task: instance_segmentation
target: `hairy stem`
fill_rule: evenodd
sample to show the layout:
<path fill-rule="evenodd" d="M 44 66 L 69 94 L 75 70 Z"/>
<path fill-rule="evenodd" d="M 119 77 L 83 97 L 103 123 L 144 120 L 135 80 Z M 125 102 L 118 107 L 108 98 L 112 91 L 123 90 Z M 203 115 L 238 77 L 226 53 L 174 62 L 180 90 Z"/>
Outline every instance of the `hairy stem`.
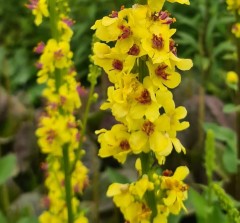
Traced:
<path fill-rule="evenodd" d="M 64 168 L 65 182 L 64 180 L 65 190 L 66 200 L 68 216 L 68 223 L 73 223 L 74 221 L 74 219 L 72 209 L 72 204 L 71 200 L 72 200 L 71 178 L 70 167 L 69 156 L 69 152 L 68 145 L 64 145 L 63 148 L 63 156 Z"/>

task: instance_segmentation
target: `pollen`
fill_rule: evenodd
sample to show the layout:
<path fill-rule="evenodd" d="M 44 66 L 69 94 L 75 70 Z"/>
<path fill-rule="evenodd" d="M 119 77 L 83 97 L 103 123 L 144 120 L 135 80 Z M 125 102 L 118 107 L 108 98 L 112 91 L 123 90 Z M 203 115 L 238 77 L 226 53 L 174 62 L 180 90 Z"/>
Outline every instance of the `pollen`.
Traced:
<path fill-rule="evenodd" d="M 120 39 L 125 39 L 129 37 L 132 33 L 130 27 L 128 27 L 121 25 L 123 26 L 118 27 L 122 30 L 122 34 L 117 38 Z"/>
<path fill-rule="evenodd" d="M 128 54 L 131 55 L 135 56 L 139 55 L 140 51 L 140 49 L 138 45 L 135 44 L 129 49 Z"/>
<path fill-rule="evenodd" d="M 123 69 L 123 65 L 122 61 L 116 59 L 114 60 L 113 61 L 112 65 L 115 70 L 117 70 L 121 71 Z"/>
<path fill-rule="evenodd" d="M 170 74 L 165 73 L 167 72 L 165 71 L 168 66 L 164 64 L 160 65 L 155 69 L 155 74 L 159 77 L 164 78 L 162 79 L 167 80 L 169 75 Z"/>
<path fill-rule="evenodd" d="M 147 121 L 144 122 L 142 127 L 142 131 L 145 132 L 149 137 L 154 131 L 154 129 L 155 127 L 153 123 L 147 120 Z"/>
<path fill-rule="evenodd" d="M 128 140 L 122 140 L 120 143 L 120 148 L 124 151 L 126 151 L 130 149 L 130 146 Z"/>
<path fill-rule="evenodd" d="M 150 104 L 151 103 L 151 99 L 149 91 L 146 89 L 144 89 L 141 93 L 141 95 L 135 99 L 140 103 L 143 104 Z"/>
<path fill-rule="evenodd" d="M 56 136 L 56 132 L 53 130 L 51 129 L 46 132 L 47 138 L 48 143 L 51 144 L 52 144 L 52 143 Z"/>
<path fill-rule="evenodd" d="M 63 54 L 61 49 L 58 50 L 54 52 L 54 58 L 57 60 L 59 60 L 65 55 Z"/>
<path fill-rule="evenodd" d="M 161 35 L 159 36 L 158 36 L 154 34 L 153 33 L 152 44 L 152 48 L 159 50 L 160 50 L 164 47 L 164 43 L 163 39 Z"/>

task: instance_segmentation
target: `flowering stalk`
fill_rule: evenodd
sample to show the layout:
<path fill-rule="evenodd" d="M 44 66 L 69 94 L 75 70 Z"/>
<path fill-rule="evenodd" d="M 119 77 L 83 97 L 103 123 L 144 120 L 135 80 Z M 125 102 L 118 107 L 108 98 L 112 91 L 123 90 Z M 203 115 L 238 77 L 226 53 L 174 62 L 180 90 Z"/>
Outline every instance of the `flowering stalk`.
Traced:
<path fill-rule="evenodd" d="M 236 93 L 235 96 L 235 102 L 236 106 L 240 106 L 240 53 L 240 6 L 240 2 L 235 0 L 226 0 L 227 5 L 227 9 L 235 15 L 235 23 L 232 27 L 232 33 L 234 34 L 237 53 L 236 73 L 234 72 L 228 72 L 227 79 L 228 84 L 234 89 Z M 238 109 L 236 112 L 236 123 L 237 143 L 237 157 L 239 161 L 240 159 L 240 112 Z M 235 197 L 236 199 L 240 199 L 240 192 L 238 186 L 239 188 L 240 182 L 240 165 L 238 164 L 236 177 L 235 188 Z"/>
<path fill-rule="evenodd" d="M 42 21 L 43 17 L 49 17 L 52 37 L 45 43 L 41 42 L 35 47 L 34 51 L 40 55 L 40 58 L 36 65 L 38 69 L 38 83 L 47 85 L 42 93 L 46 100 L 45 112 L 41 117 L 39 121 L 39 126 L 36 132 L 38 139 L 38 143 L 43 153 L 47 154 L 46 162 L 42 167 L 46 172 L 46 177 L 45 184 L 48 190 L 48 197 L 44 200 L 48 210 L 44 211 L 39 218 L 40 223 L 52 222 L 71 223 L 87 223 L 88 221 L 84 215 L 84 211 L 80 209 L 80 203 L 76 196 L 82 193 L 88 182 L 87 169 L 79 159 L 80 155 L 75 154 L 84 154 L 83 150 L 78 146 L 83 143 L 78 140 L 83 139 L 81 126 L 79 125 L 80 121 L 75 118 L 74 114 L 81 105 L 80 95 L 82 90 L 80 84 L 75 79 L 76 73 L 72 60 L 73 54 L 70 49 L 70 41 L 73 34 L 71 27 L 75 22 L 68 16 L 69 9 L 67 0 L 31 0 L 27 7 L 31 9 L 33 13 L 36 17 L 35 21 L 36 25 L 40 25 Z"/>
<path fill-rule="evenodd" d="M 178 86 L 181 81 L 181 76 L 176 69 L 187 70 L 192 67 L 192 61 L 188 59 L 181 59 L 177 57 L 177 48 L 172 37 L 176 30 L 169 27 L 176 19 L 171 17 L 169 12 L 163 10 L 164 1 L 148 0 L 146 4 L 136 4 L 131 8 L 122 7 L 120 11 L 114 11 L 108 16 L 96 21 L 92 29 L 96 30 L 96 36 L 103 42 L 96 42 L 93 48 L 94 54 L 92 58 L 95 64 L 103 68 L 107 75 L 109 80 L 113 85 L 108 88 L 108 100 L 102 104 L 101 109 L 111 109 L 113 115 L 119 123 L 115 125 L 109 130 L 103 129 L 96 131 L 100 145 L 99 156 L 104 157 L 112 156 L 123 164 L 129 154 L 137 155 L 136 168 L 139 174 L 138 180 L 129 184 L 114 183 L 108 188 L 107 196 L 113 197 L 114 202 L 120 209 L 127 223 L 167 222 L 168 214 L 178 214 L 182 208 L 185 209 L 183 202 L 187 197 L 187 191 L 188 187 L 183 181 L 189 172 L 187 166 L 180 166 L 173 172 L 169 170 L 162 171 L 159 175 L 159 165 L 164 164 L 168 155 L 172 153 L 173 147 L 179 153 L 186 150 L 177 138 L 177 132 L 186 129 L 189 125 L 187 121 L 180 122 L 187 114 L 185 107 L 176 107 L 170 90 Z M 177 2 L 183 4 L 189 4 L 189 0 L 167 0 L 171 2 Z M 107 42 L 112 42 L 110 47 Z"/>

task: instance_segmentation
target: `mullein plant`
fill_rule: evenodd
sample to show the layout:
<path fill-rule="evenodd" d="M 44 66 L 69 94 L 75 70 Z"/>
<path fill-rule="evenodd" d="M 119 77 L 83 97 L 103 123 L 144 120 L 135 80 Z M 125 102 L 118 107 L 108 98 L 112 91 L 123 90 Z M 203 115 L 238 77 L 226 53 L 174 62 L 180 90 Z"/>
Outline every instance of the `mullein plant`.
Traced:
<path fill-rule="evenodd" d="M 67 0 L 31 0 L 26 6 L 30 9 L 35 16 L 35 24 L 40 25 L 44 17 L 49 17 L 51 32 L 51 37 L 46 43 L 41 42 L 33 49 L 40 57 L 36 65 L 39 70 L 37 74 L 38 77 L 37 82 L 45 86 L 42 94 L 46 102 L 44 113 L 41 115 L 36 133 L 41 152 L 47 155 L 46 162 L 42 166 L 46 173 L 45 185 L 48 190 L 48 194 L 44 201 L 46 209 L 39 217 L 39 223 L 87 223 L 88 221 L 85 215 L 84 210 L 80 208 L 79 194 L 81 194 L 88 183 L 88 170 L 80 160 L 83 154 L 82 145 L 86 128 L 87 115 L 85 111 L 84 119 L 82 122 L 75 117 L 76 111 L 81 105 L 80 95 L 83 90 L 79 82 L 75 79 L 77 74 L 72 60 L 73 54 L 70 48 L 70 41 L 73 34 L 71 27 L 75 22 L 67 15 L 70 11 Z M 91 79 L 96 81 L 96 70 L 92 69 Z M 86 111 L 88 112 L 93 91 L 92 89 Z M 95 81 L 92 81 L 91 86 L 94 86 Z"/>
<path fill-rule="evenodd" d="M 226 78 L 228 86 L 234 90 L 234 102 L 236 106 L 236 123 L 237 145 L 237 159 L 240 160 L 240 111 L 238 108 L 240 105 L 240 1 L 236 0 L 226 0 L 227 5 L 227 9 L 235 16 L 235 21 L 232 27 L 232 32 L 235 38 L 234 37 L 234 41 L 236 48 L 236 66 L 235 71 L 228 72 Z M 239 188 L 240 182 L 240 165 L 238 165 L 237 170 L 235 181 L 235 198 L 239 200 L 240 198 L 240 192 Z"/>
<path fill-rule="evenodd" d="M 92 27 L 100 41 L 95 43 L 93 47 L 94 54 L 92 58 L 95 64 L 103 68 L 112 84 L 107 91 L 108 98 L 101 106 L 102 110 L 110 109 L 118 123 L 109 130 L 103 129 L 96 131 L 100 145 L 99 156 L 103 158 L 112 156 L 123 165 L 130 154 L 136 155 L 136 168 L 138 172 L 138 181 L 127 184 L 115 183 L 110 185 L 107 191 L 107 196 L 112 197 L 115 204 L 121 211 L 127 223 L 166 223 L 169 215 L 173 214 L 177 215 L 182 209 L 186 210 L 183 202 L 187 199 L 188 185 L 183 182 L 190 170 L 185 166 L 178 167 L 174 172 L 170 170 L 161 170 L 160 166 L 164 164 L 168 155 L 175 149 L 178 153 L 187 151 L 177 137 L 177 133 L 189 127 L 189 123 L 181 120 L 186 117 L 187 111 L 183 106 L 176 107 L 170 90 L 175 88 L 181 83 L 181 76 L 177 70 L 189 70 L 192 66 L 192 61 L 188 59 L 182 59 L 177 56 L 177 47 L 172 37 L 176 30 L 169 27 L 176 21 L 163 7 L 165 0 L 149 0 L 144 4 L 136 4 L 129 8 L 121 7 L 120 11 L 112 11 L 110 15 L 96 21 Z M 169 2 L 190 5 L 189 0 L 166 0 Z"/>

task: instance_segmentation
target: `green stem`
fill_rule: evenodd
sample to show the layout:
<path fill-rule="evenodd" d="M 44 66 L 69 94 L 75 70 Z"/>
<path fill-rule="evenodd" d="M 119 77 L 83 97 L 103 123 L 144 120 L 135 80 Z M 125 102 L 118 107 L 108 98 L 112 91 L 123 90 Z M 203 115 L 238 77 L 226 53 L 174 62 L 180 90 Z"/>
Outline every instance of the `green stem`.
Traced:
<path fill-rule="evenodd" d="M 10 205 L 9 199 L 9 195 L 7 186 L 4 182 L 4 184 L 0 186 L 0 191 L 1 201 L 3 213 L 7 216 L 8 214 L 9 205 Z"/>
<path fill-rule="evenodd" d="M 65 187 L 66 201 L 67 205 L 68 219 L 68 223 L 73 223 L 74 221 L 73 213 L 72 208 L 72 204 L 71 200 L 72 200 L 71 178 L 70 167 L 69 156 L 69 152 L 68 145 L 64 145 L 63 148 L 63 153 L 64 171 L 65 179 L 64 183 Z"/>
<path fill-rule="evenodd" d="M 5 183 L 4 184 L 0 186 L 0 193 L 1 203 L 0 201 L 2 208 L 3 212 L 6 216 L 7 215 L 10 203 L 9 200 L 9 196 L 8 189 Z M 1 156 L 1 151 L 2 153 L 1 148 L 1 143 L 0 146 L 0 158 Z"/>
<path fill-rule="evenodd" d="M 151 153 L 141 153 L 140 156 L 142 171 L 142 175 L 146 174 L 147 175 L 149 176 L 153 162 L 152 155 Z M 156 199 L 154 191 L 148 191 L 145 193 L 145 197 L 147 204 L 150 208 L 152 212 L 151 217 L 151 222 L 152 222 L 154 218 L 157 214 L 157 206 Z"/>
<path fill-rule="evenodd" d="M 56 10 L 56 0 L 48 0 L 49 7 L 50 17 L 50 21 L 51 31 L 52 37 L 58 41 L 60 37 L 59 34 L 57 27 L 58 18 L 58 14 Z"/>

